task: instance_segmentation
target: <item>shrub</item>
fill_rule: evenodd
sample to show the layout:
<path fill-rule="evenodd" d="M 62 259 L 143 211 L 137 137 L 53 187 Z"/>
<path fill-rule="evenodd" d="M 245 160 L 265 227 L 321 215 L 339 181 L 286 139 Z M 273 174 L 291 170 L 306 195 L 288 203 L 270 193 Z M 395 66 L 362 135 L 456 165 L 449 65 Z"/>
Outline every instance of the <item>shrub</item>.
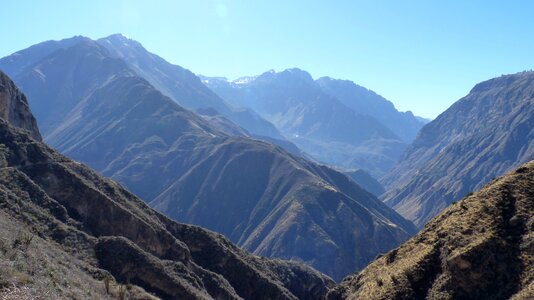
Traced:
<path fill-rule="evenodd" d="M 109 294 L 110 292 L 110 285 L 113 279 L 112 276 L 108 275 L 106 275 L 103 280 L 104 282 L 106 293 Z"/>
<path fill-rule="evenodd" d="M 20 230 L 16 237 L 13 241 L 12 244 L 12 248 L 14 249 L 18 248 L 23 251 L 27 251 L 34 237 L 34 235 L 30 233 L 21 231 Z"/>
<path fill-rule="evenodd" d="M 124 285 L 120 284 L 119 286 L 118 293 L 118 298 L 121 300 L 125 300 L 126 298 L 126 287 Z"/>

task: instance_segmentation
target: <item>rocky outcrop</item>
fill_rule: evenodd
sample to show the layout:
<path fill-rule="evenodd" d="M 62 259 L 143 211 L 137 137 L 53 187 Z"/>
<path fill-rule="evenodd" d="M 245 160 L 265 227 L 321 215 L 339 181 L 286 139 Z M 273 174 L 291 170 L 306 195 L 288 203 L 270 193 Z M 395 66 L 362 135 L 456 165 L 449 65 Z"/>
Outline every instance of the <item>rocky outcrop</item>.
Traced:
<path fill-rule="evenodd" d="M 0 71 L 0 117 L 9 122 L 14 126 L 28 130 L 31 136 L 35 139 L 41 141 L 41 136 L 36 121 L 33 116 L 30 109 L 25 95 L 20 92 L 13 82 L 7 75 Z"/>
<path fill-rule="evenodd" d="M 478 192 L 452 205 L 426 225 L 423 231 L 398 248 L 380 257 L 361 272 L 346 279 L 330 293 L 327 299 L 530 299 L 534 296 L 534 161 L 531 161 L 513 172 L 492 182 Z"/>

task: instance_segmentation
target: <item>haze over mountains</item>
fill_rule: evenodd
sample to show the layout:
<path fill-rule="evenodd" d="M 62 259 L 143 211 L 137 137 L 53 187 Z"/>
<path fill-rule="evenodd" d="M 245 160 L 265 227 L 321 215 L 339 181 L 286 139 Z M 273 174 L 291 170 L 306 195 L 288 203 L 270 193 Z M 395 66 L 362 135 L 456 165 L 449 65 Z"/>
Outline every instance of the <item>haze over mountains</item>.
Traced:
<path fill-rule="evenodd" d="M 424 124 L 409 113 L 399 113 L 390 102 L 370 91 L 360 87 L 351 82 L 324 78 L 314 81 L 310 74 L 300 69 L 289 69 L 281 72 L 268 71 L 259 76 L 241 78 L 232 82 L 222 78 L 203 77 L 203 81 L 222 98 L 235 105 L 250 108 L 275 125 L 287 138 L 313 157 L 323 162 L 351 169 L 365 169 L 375 176 L 383 175 L 397 160 L 409 142 L 414 138 L 417 132 Z M 401 133 L 401 139 L 395 132 Z"/>
<path fill-rule="evenodd" d="M 434 120 L 425 126 L 398 163 L 382 180 L 388 192 L 383 197 L 386 203 L 421 227 L 447 206 L 469 193 L 477 190 L 495 177 L 500 176 L 524 163 L 534 159 L 534 72 L 523 72 L 515 74 L 502 76 L 477 84 L 468 95 L 461 99 Z"/>
<path fill-rule="evenodd" d="M 179 221 L 197 224 L 224 234 L 234 242 L 255 254 L 304 261 L 337 280 L 367 264 L 378 254 L 393 248 L 415 233 L 414 226 L 341 173 L 294 155 L 272 144 L 219 130 L 210 120 L 185 109 L 159 91 L 138 72 L 146 52 L 130 51 L 135 43 L 126 43 L 110 52 L 103 44 L 109 39 L 97 41 L 77 37 L 78 43 L 56 41 L 54 50 L 45 55 L 34 54 L 44 45 L 37 45 L 0 60 L 0 67 L 11 71 L 15 80 L 28 95 L 39 124 L 43 124 L 45 140 L 65 154 L 88 165 L 118 181 L 162 212 Z M 203 99 L 209 89 L 194 88 L 184 83 L 183 92 L 180 85 L 166 87 L 176 95 L 182 94 Z M 26 54 L 33 63 L 29 65 L 17 64 Z M 191 82 L 202 85 L 190 72 L 183 71 Z M 149 74 L 154 82 L 155 69 Z M 129 57 L 129 64 L 121 56 Z"/>

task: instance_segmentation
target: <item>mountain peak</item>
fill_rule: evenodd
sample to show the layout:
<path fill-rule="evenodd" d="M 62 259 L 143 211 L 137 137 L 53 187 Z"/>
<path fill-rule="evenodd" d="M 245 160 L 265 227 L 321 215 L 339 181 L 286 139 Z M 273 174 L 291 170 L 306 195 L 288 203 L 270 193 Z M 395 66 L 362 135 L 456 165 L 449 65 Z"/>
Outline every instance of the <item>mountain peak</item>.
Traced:
<path fill-rule="evenodd" d="M 275 70 L 270 70 L 265 72 L 259 76 L 255 78 L 262 80 L 281 80 L 290 83 L 297 81 L 311 83 L 313 83 L 313 79 L 311 75 L 307 72 L 298 68 L 289 68 L 277 73 Z"/>
<path fill-rule="evenodd" d="M 140 48 L 146 51 L 142 45 L 142 44 L 137 41 L 126 36 L 120 33 L 117 33 L 98 40 L 95 42 L 102 42 L 110 44 L 117 46 L 122 46 Z"/>
<path fill-rule="evenodd" d="M 123 40 L 133 40 L 129 38 L 128 37 L 121 33 L 114 33 L 116 34 L 112 34 L 104 38 L 104 39 L 108 39 Z"/>
<path fill-rule="evenodd" d="M 313 81 L 313 79 L 310 73 L 301 69 L 294 67 L 296 68 L 289 68 L 279 73 L 282 74 L 289 74 L 308 81 Z"/>

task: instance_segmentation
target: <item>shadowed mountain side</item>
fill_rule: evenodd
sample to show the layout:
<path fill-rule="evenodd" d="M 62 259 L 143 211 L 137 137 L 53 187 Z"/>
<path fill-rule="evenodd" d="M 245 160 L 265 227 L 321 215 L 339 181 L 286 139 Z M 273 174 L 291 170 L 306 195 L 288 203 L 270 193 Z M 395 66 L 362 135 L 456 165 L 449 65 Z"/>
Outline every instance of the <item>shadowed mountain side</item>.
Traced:
<path fill-rule="evenodd" d="M 80 103 L 77 107 L 66 119 L 67 126 L 63 126 L 50 133 L 48 141 L 64 154 L 86 163 L 108 176 L 115 178 L 127 186 L 136 194 L 147 200 L 154 198 L 167 186 L 193 166 L 198 158 L 203 156 L 215 145 L 227 137 L 200 117 L 182 108 L 151 87 L 146 81 L 138 77 L 120 77 L 98 90 L 84 102 Z"/>
<path fill-rule="evenodd" d="M 13 284 L 7 292 L 18 292 L 21 288 L 35 297 L 40 294 L 53 298 L 112 298 L 120 288 L 112 282 L 110 291 L 106 294 L 103 281 L 110 273 L 121 283 L 131 283 L 127 293 L 134 299 L 154 299 L 145 290 L 163 298 L 200 299 L 220 298 L 225 299 L 310 299 L 322 299 L 332 281 L 313 269 L 295 263 L 264 259 L 250 254 L 233 245 L 222 236 L 194 226 L 179 224 L 156 212 L 116 183 L 100 176 L 81 164 L 70 160 L 29 136 L 27 131 L 13 127 L 0 118 L 0 202 L 1 228 L 0 235 L 2 246 L 0 253 L 3 262 L 2 275 L 2 285 L 6 280 Z M 29 268 L 34 262 L 53 271 L 43 271 Z M 15 95 L 8 101 L 15 104 L 25 98 Z M 28 110 L 26 116 L 25 124 L 34 120 Z M 31 280 L 21 281 L 17 278 L 31 275 Z M 0 114 L 5 116 L 4 107 L 0 107 Z M 18 237 L 11 233 L 18 228 Z M 5 248 L 8 241 L 12 249 Z M 68 268 L 62 267 L 66 263 L 70 263 Z M 18 264 L 16 271 L 11 267 Z M 55 276 L 62 278 L 59 282 Z"/>
<path fill-rule="evenodd" d="M 420 227 L 452 202 L 481 187 L 492 179 L 505 173 L 534 158 L 534 72 L 525 72 L 492 79 L 476 85 L 468 95 L 457 102 L 433 121 L 426 125 L 395 168 L 382 180 L 388 191 L 384 196 L 384 201 Z"/>
<path fill-rule="evenodd" d="M 534 217 L 534 161 L 522 166 L 514 172 L 492 182 L 478 192 L 452 205 L 426 225 L 425 229 L 398 248 L 382 256 L 359 273 L 347 278 L 329 294 L 329 299 L 534 299 Z"/>

